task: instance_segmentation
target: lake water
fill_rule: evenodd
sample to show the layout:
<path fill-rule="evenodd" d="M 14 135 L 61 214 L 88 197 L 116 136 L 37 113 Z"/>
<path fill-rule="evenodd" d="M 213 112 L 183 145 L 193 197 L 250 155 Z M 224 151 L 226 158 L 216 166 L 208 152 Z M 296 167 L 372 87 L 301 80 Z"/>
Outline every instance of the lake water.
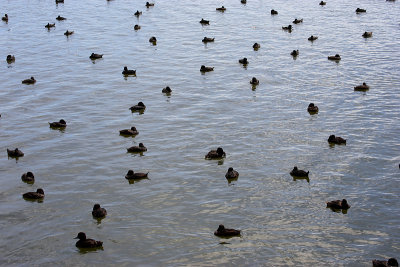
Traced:
<path fill-rule="evenodd" d="M 225 265 L 230 266 L 371 266 L 371 260 L 400 256 L 400 169 L 400 3 L 381 0 L 328 0 L 326 6 L 320 6 L 318 0 L 308 1 L 248 0 L 245 6 L 238 1 L 156 1 L 154 7 L 146 9 L 145 2 L 136 0 L 94 1 L 67 0 L 57 6 L 53 0 L 0 1 L 0 14 L 8 13 L 9 23 L 0 22 L 0 147 L 3 154 L 0 158 L 0 264 L 30 266 L 122 265 L 137 266 Z M 104 244 L 104 250 L 82 253 L 76 247 L 74 237 L 81 231 Z M 213 235 L 219 224 L 242 230 L 242 236 L 223 240 Z M 351 206 L 346 214 L 326 209 L 326 201 L 346 198 Z M 25 201 L 21 194 L 42 187 L 46 195 L 43 203 Z M 204 160 L 205 153 L 219 146 L 227 152 L 224 162 Z M 129 169 L 149 173 L 149 179 L 130 184 L 124 177 Z M 108 216 L 100 222 L 92 218 L 91 209 L 96 202 L 108 210 Z M 309 180 L 293 180 L 289 173 L 295 165 L 310 172 Z M 142 155 L 127 153 L 125 148 L 142 142 L 149 150 Z M 345 146 L 330 146 L 326 140 L 332 133 L 348 140 Z M 141 134 L 133 138 L 119 137 L 119 130 L 135 126 Z M 20 148 L 26 155 L 18 160 L 7 157 L 6 148 Z M 66 119 L 68 126 L 64 131 L 50 129 L 48 122 Z M 239 179 L 229 184 L 224 176 L 230 166 L 240 173 Z M 22 182 L 20 176 L 30 170 L 37 178 L 32 186 Z M 143 114 L 131 113 L 129 107 L 143 101 L 147 107 Z M 303 18 L 305 22 L 294 26 L 292 33 L 281 30 L 296 18 Z M 124 66 L 137 70 L 137 76 L 124 78 L 121 73 Z M 319 106 L 319 114 L 311 115 L 306 111 L 310 101 Z M 353 87 L 363 82 L 371 86 L 367 92 L 354 91 Z M 200 65 L 216 67 L 213 72 L 200 74 Z M 32 76 L 38 81 L 33 85 L 22 85 L 21 81 Z M 88 58 L 92 52 L 105 55 L 94 63 Z M 261 81 L 254 91 L 249 82 L 254 75 Z M 337 52 L 343 59 L 337 63 L 326 59 Z M 168 84 L 173 91 L 170 96 L 163 95 L 160 90 Z M 215 42 L 206 45 L 201 42 L 204 36 L 215 37 Z M 16 62 L 8 65 L 5 59 L 8 54 L 16 55 Z M 250 62 L 246 69 L 237 60 L 246 56 Z M 361 36 L 366 31 L 373 31 L 373 37 L 366 39 Z M 152 35 L 157 37 L 157 46 L 147 42 Z M 199 24 L 201 17 L 210 21 L 209 27 Z M 299 56 L 294 60 L 289 52 L 299 49 Z M 314 43 L 306 40 L 311 34 L 319 37 Z M 48 23 L 57 23 L 49 32 L 44 26 Z M 257 52 L 252 49 L 255 41 L 262 46 Z M 214 10 L 222 5 L 228 9 L 223 13 Z M 358 7 L 366 9 L 367 13 L 355 14 Z M 132 14 L 137 10 L 144 12 L 138 19 Z M 67 30 L 75 31 L 68 38 L 62 34 Z M 270 16 L 271 8 L 279 12 L 278 16 Z M 66 21 L 55 21 L 58 15 L 66 17 Z M 139 31 L 132 30 L 135 24 L 142 25 Z"/>

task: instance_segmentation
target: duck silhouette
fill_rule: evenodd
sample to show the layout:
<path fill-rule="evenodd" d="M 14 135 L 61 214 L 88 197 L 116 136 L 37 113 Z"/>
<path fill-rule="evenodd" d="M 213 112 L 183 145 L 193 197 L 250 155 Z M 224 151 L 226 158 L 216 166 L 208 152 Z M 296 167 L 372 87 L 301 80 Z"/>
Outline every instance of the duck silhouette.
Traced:
<path fill-rule="evenodd" d="M 20 150 L 17 148 L 16 148 L 13 150 L 7 149 L 7 153 L 9 157 L 15 157 L 13 158 L 23 157 L 24 155 L 24 153 Z"/>
<path fill-rule="evenodd" d="M 300 177 L 308 177 L 309 173 L 309 171 L 307 172 L 303 170 L 299 170 L 297 167 L 296 165 L 290 173 L 291 176 Z"/>
<path fill-rule="evenodd" d="M 135 179 L 139 180 L 140 179 L 144 179 L 148 178 L 148 172 L 146 173 L 141 173 L 135 172 L 132 170 L 128 170 L 127 175 L 126 173 L 125 178 L 129 180 L 130 179 Z"/>
<path fill-rule="evenodd" d="M 142 144 L 144 143 L 139 143 L 139 145 L 138 146 L 134 146 L 127 148 L 127 151 L 131 153 L 139 153 L 147 151 L 147 148 Z"/>
<path fill-rule="evenodd" d="M 129 136 L 135 136 L 139 134 L 139 133 L 135 127 L 131 127 L 130 129 L 124 129 L 119 131 L 120 133 L 120 135 Z"/>
<path fill-rule="evenodd" d="M 92 211 L 92 216 L 95 218 L 104 218 L 107 214 L 107 213 L 106 209 L 100 207 L 100 204 L 95 204 Z"/>
<path fill-rule="evenodd" d="M 92 239 L 88 239 L 86 238 L 86 234 L 82 232 L 81 232 L 79 233 L 78 234 L 76 238 L 75 236 L 75 239 L 79 239 L 76 243 L 76 247 L 81 248 L 101 248 L 103 244 L 103 242 L 101 241 L 96 241 Z"/>
<path fill-rule="evenodd" d="M 51 128 L 65 128 L 67 125 L 65 120 L 61 119 L 60 121 L 56 122 L 49 122 L 50 129 Z"/>
<path fill-rule="evenodd" d="M 240 236 L 241 232 L 240 230 L 232 229 L 228 229 L 223 226 L 225 225 L 220 224 L 218 228 L 214 233 L 214 235 L 221 237 L 227 237 Z"/>
<path fill-rule="evenodd" d="M 217 150 L 212 150 L 207 153 L 207 155 L 205 155 L 205 159 L 221 159 L 227 156 L 226 155 L 226 154 L 221 147 L 218 147 Z"/>
<path fill-rule="evenodd" d="M 28 192 L 23 194 L 23 198 L 26 199 L 35 200 L 39 199 L 43 199 L 45 195 L 44 194 L 44 190 L 40 188 L 35 192 Z"/>
<path fill-rule="evenodd" d="M 23 181 L 27 183 L 31 183 L 33 184 L 35 180 L 34 175 L 33 173 L 29 171 L 29 172 L 22 174 L 21 178 L 22 180 Z"/>
<path fill-rule="evenodd" d="M 334 144 L 346 144 L 346 140 L 341 137 L 333 135 L 330 135 L 328 139 L 328 142 Z"/>
<path fill-rule="evenodd" d="M 350 208 L 350 205 L 348 204 L 346 199 L 341 199 L 343 200 L 335 200 L 327 202 L 326 201 L 327 207 L 327 208 L 336 209 L 345 209 L 345 210 Z"/>

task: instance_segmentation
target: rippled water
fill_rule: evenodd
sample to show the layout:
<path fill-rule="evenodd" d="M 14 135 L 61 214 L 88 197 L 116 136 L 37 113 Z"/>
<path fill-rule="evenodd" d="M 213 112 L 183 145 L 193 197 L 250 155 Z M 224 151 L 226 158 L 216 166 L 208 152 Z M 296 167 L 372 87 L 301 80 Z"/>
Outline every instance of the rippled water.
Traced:
<path fill-rule="evenodd" d="M 245 6 L 238 1 L 157 1 L 153 8 L 146 9 L 142 1 L 86 1 L 68 0 L 58 6 L 51 0 L 14 1 L 0 0 L 0 12 L 9 14 L 9 23 L 0 22 L 1 77 L 0 82 L 0 144 L 3 155 L 0 159 L 0 264 L 5 265 L 130 265 L 176 266 L 181 265 L 352 266 L 369 266 L 374 258 L 399 257 L 400 247 L 399 165 L 400 161 L 399 123 L 400 113 L 400 6 L 398 2 L 328 0 L 326 6 L 319 6 L 317 1 L 248 1 Z M 82 230 L 90 237 L 104 242 L 104 250 L 82 254 L 76 249 L 74 237 Z M 242 230 L 242 236 L 226 240 L 215 237 L 213 233 L 222 222 L 225 226 Z M 346 198 L 352 206 L 345 215 L 326 209 L 325 201 Z M 43 187 L 46 194 L 44 203 L 26 202 L 20 194 Z M 204 155 L 220 145 L 228 154 L 223 163 L 204 160 Z M 149 179 L 130 184 L 124 177 L 128 169 L 149 173 Z M 99 223 L 90 216 L 93 204 L 98 202 L 108 210 L 108 216 Z M 310 171 L 310 180 L 295 180 L 288 174 L 294 165 Z M 327 139 L 331 133 L 347 138 L 347 146 L 328 146 Z M 142 155 L 126 153 L 126 148 L 142 141 L 149 150 Z M 240 179 L 229 184 L 224 176 L 230 165 L 240 172 Z M 134 138 L 120 137 L 118 130 L 135 126 L 141 134 Z M 63 131 L 51 130 L 47 122 L 65 119 L 69 126 Z M 7 158 L 6 148 L 20 148 L 26 155 L 18 160 Z M 129 107 L 142 100 L 148 106 L 144 114 L 131 113 Z M 23 184 L 20 175 L 31 170 L 37 178 L 34 185 Z M 295 18 L 304 18 L 304 23 L 295 25 L 292 33 L 281 31 Z M 121 73 L 124 65 L 137 70 L 137 77 L 124 78 Z M 310 101 L 319 106 L 319 114 L 311 116 L 305 111 Z M 352 87 L 366 81 L 372 88 L 366 92 L 355 92 Z M 214 71 L 203 75 L 198 71 L 202 64 L 215 67 Z M 261 84 L 253 91 L 248 81 L 255 75 Z M 23 85 L 20 81 L 32 76 L 38 80 L 35 85 Z M 104 54 L 103 59 L 92 62 L 88 57 L 92 52 Z M 328 61 L 326 57 L 338 53 L 343 57 L 339 63 Z M 16 62 L 10 65 L 5 62 L 6 54 L 15 54 Z M 167 85 L 173 89 L 172 96 L 162 95 L 161 89 Z M 215 37 L 215 42 L 204 45 L 201 41 L 204 36 Z M 245 56 L 251 63 L 245 68 L 237 62 Z M 373 38 L 364 39 L 360 36 L 365 31 L 373 31 Z M 200 26 L 200 18 L 210 19 L 210 26 Z M 157 37 L 157 45 L 153 46 L 147 41 L 152 35 Z M 294 60 L 290 54 L 293 49 L 299 49 L 300 55 Z M 48 31 L 43 27 L 48 23 L 56 23 L 56 28 Z M 366 14 L 355 14 L 356 7 L 368 9 Z M 215 8 L 223 5 L 228 8 L 225 13 L 216 12 Z M 258 52 L 251 49 L 254 42 L 262 44 Z M 137 10 L 144 11 L 139 20 L 132 14 Z M 76 31 L 68 38 L 63 35 L 66 29 Z M 313 34 L 320 38 L 312 43 L 306 39 Z M 66 21 L 56 22 L 57 15 L 67 17 Z M 270 9 L 276 9 L 280 15 L 270 16 Z M 143 27 L 136 32 L 132 29 L 136 23 Z"/>

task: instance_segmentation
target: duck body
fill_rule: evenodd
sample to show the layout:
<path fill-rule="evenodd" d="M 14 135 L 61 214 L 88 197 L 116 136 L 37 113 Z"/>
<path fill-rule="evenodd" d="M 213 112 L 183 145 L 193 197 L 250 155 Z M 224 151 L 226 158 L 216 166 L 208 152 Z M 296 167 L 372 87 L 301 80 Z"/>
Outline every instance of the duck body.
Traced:
<path fill-rule="evenodd" d="M 278 15 L 278 12 L 276 10 L 272 9 L 270 13 L 272 14 L 270 15 Z"/>
<path fill-rule="evenodd" d="M 338 136 L 332 135 L 330 135 L 328 139 L 328 142 L 334 144 L 346 144 L 346 140 Z"/>
<path fill-rule="evenodd" d="M 103 54 L 100 54 L 92 53 L 89 58 L 93 60 L 102 58 L 103 56 Z"/>
<path fill-rule="evenodd" d="M 293 28 L 293 26 L 291 25 L 287 25 L 289 26 L 283 26 L 282 29 L 283 30 L 291 32 Z"/>
<path fill-rule="evenodd" d="M 368 38 L 372 37 L 372 32 L 365 32 L 361 35 L 363 36 L 361 37 Z"/>
<path fill-rule="evenodd" d="M 222 148 L 218 147 L 217 150 L 213 150 L 209 151 L 207 155 L 205 155 L 205 159 L 221 159 L 225 157 L 226 157 L 226 153 L 224 152 Z"/>
<path fill-rule="evenodd" d="M 320 1 L 319 5 L 323 6 L 326 5 L 326 2 L 322 1 Z"/>
<path fill-rule="evenodd" d="M 22 83 L 23 84 L 32 84 L 36 83 L 36 79 L 35 81 L 34 77 L 31 77 L 31 78 L 23 80 Z"/>
<path fill-rule="evenodd" d="M 147 108 L 146 107 L 143 102 L 138 102 L 138 104 L 131 107 L 130 108 L 130 109 L 132 112 L 137 111 L 143 111 Z"/>
<path fill-rule="evenodd" d="M 209 25 L 209 20 L 204 20 L 203 17 L 200 21 L 201 24 L 205 25 Z"/>
<path fill-rule="evenodd" d="M 366 10 L 361 8 L 357 8 L 356 11 L 356 13 L 366 13 Z"/>
<path fill-rule="evenodd" d="M 103 242 L 101 241 L 96 241 L 92 239 L 88 239 L 86 238 L 86 234 L 82 232 L 81 231 L 75 239 L 79 239 L 76 243 L 76 247 L 79 248 L 101 248 L 103 244 Z"/>
<path fill-rule="evenodd" d="M 319 110 L 318 106 L 315 106 L 314 103 L 310 103 L 307 109 L 308 112 L 311 113 L 318 113 Z"/>
<path fill-rule="evenodd" d="M 314 41 L 318 39 L 318 37 L 316 36 L 311 35 L 308 39 L 310 41 Z"/>
<path fill-rule="evenodd" d="M 66 20 L 66 18 L 59 15 L 56 17 L 56 20 L 60 21 L 65 20 Z"/>
<path fill-rule="evenodd" d="M 202 65 L 200 69 L 201 72 L 209 72 L 214 70 L 214 67 L 207 67 L 203 65 Z"/>
<path fill-rule="evenodd" d="M 299 170 L 297 167 L 296 165 L 290 173 L 291 176 L 300 177 L 308 177 L 309 173 L 309 171 L 307 172 L 303 170 Z"/>
<path fill-rule="evenodd" d="M 125 176 L 125 178 L 129 180 L 132 179 L 144 179 L 148 178 L 148 172 L 146 173 L 139 173 L 132 171 L 134 170 L 129 170 Z"/>
<path fill-rule="evenodd" d="M 291 54 L 293 57 L 297 57 L 299 54 L 299 50 L 293 50 L 291 53 Z"/>
<path fill-rule="evenodd" d="M 22 181 L 23 181 L 27 183 L 34 183 L 35 177 L 34 179 L 34 174 L 32 172 L 28 172 L 23 174 L 22 175 L 21 177 Z"/>
<path fill-rule="evenodd" d="M 142 144 L 144 143 L 139 143 L 139 146 L 133 146 L 127 149 L 128 152 L 133 153 L 139 153 L 147 151 L 147 148 Z"/>
<path fill-rule="evenodd" d="M 256 50 L 258 50 L 260 48 L 260 44 L 256 43 L 253 44 L 253 49 Z"/>
<path fill-rule="evenodd" d="M 237 179 L 239 177 L 239 173 L 231 167 L 230 167 L 227 172 L 225 176 L 227 180 L 228 179 Z"/>
<path fill-rule="evenodd" d="M 17 148 L 16 148 L 13 150 L 7 149 L 7 153 L 9 157 L 15 157 L 15 158 L 24 156 L 24 153 L 20 150 Z"/>
<path fill-rule="evenodd" d="M 168 86 L 166 86 L 166 87 L 162 89 L 162 93 L 167 94 L 171 94 L 172 93 L 172 89 Z"/>
<path fill-rule="evenodd" d="M 241 232 L 240 230 L 232 229 L 228 229 L 224 227 L 225 226 L 221 224 L 218 228 L 214 233 L 214 235 L 221 237 L 227 237 L 240 236 Z"/>
<path fill-rule="evenodd" d="M 248 58 L 242 58 L 244 59 L 239 59 L 239 63 L 244 64 L 242 65 L 247 65 L 249 63 L 247 59 Z"/>
<path fill-rule="evenodd" d="M 39 188 L 36 192 L 28 192 L 23 194 L 23 198 L 28 199 L 43 199 L 44 197 L 44 193 L 43 189 Z"/>
<path fill-rule="evenodd" d="M 369 90 L 370 87 L 364 82 L 362 85 L 355 86 L 354 89 L 354 90 L 359 91 L 364 91 Z"/>
<path fill-rule="evenodd" d="M 55 0 L 55 2 L 56 4 L 60 3 L 64 3 L 64 0 Z"/>
<path fill-rule="evenodd" d="M 156 36 L 155 38 L 154 36 L 150 38 L 149 41 L 151 43 L 154 45 L 155 45 L 157 41 Z"/>
<path fill-rule="evenodd" d="M 387 260 L 372 260 L 372 263 L 373 267 L 397 267 L 399 266 L 398 261 L 394 258 L 390 258 L 386 261 Z"/>
<path fill-rule="evenodd" d="M 250 84 L 254 85 L 258 85 L 259 84 L 259 80 L 255 77 L 254 77 L 250 80 Z"/>
<path fill-rule="evenodd" d="M 96 218 L 104 218 L 107 214 L 107 213 L 106 209 L 102 208 L 101 208 L 99 204 L 95 204 L 92 211 L 92 216 Z"/>
<path fill-rule="evenodd" d="M 135 26 L 134 24 L 134 30 L 136 30 L 136 31 L 142 28 L 141 27 L 141 26 L 136 24 Z"/>
<path fill-rule="evenodd" d="M 215 9 L 218 11 L 219 11 L 223 12 L 226 11 L 226 8 L 223 6 L 220 7 Z"/>
<path fill-rule="evenodd" d="M 137 10 L 134 14 L 137 18 L 138 17 L 143 14 L 142 13 L 142 12 Z"/>
<path fill-rule="evenodd" d="M 297 18 L 291 23 L 298 24 L 303 22 L 303 19 L 297 19 Z"/>
<path fill-rule="evenodd" d="M 65 120 L 61 119 L 60 121 L 56 122 L 49 122 L 49 126 L 52 128 L 65 128 L 67 125 Z"/>
<path fill-rule="evenodd" d="M 122 72 L 122 74 L 126 76 L 131 75 L 136 75 L 136 70 L 130 70 L 126 67 L 128 66 L 125 66 Z"/>
<path fill-rule="evenodd" d="M 55 23 L 51 24 L 49 22 L 46 26 L 45 24 L 45 28 L 49 29 L 55 27 Z"/>
<path fill-rule="evenodd" d="M 346 199 L 342 199 L 344 200 L 335 200 L 327 202 L 326 201 L 327 207 L 327 208 L 338 209 L 349 209 L 350 207 L 350 205 L 348 204 Z"/>
<path fill-rule="evenodd" d="M 242 5 L 243 4 L 246 4 L 248 2 L 245 0 L 241 0 Z"/>
<path fill-rule="evenodd" d="M 332 60 L 337 61 L 341 60 L 341 58 L 339 54 L 337 54 L 333 56 L 328 56 L 328 60 Z"/>
<path fill-rule="evenodd" d="M 131 127 L 130 129 L 124 129 L 119 131 L 120 133 L 120 135 L 129 136 L 135 136 L 139 134 L 139 132 L 137 131 L 135 127 Z"/>
<path fill-rule="evenodd" d="M 8 14 L 6 14 L 2 17 L 2 21 L 8 22 Z"/>
<path fill-rule="evenodd" d="M 156 4 L 152 3 L 146 2 L 145 6 L 148 8 L 153 6 Z"/>
<path fill-rule="evenodd" d="M 204 37 L 202 40 L 203 43 L 214 42 L 214 40 L 215 38 Z"/>
<path fill-rule="evenodd" d="M 10 63 L 8 64 L 15 62 L 15 56 L 13 55 L 7 55 L 6 59 L 7 63 Z"/>
<path fill-rule="evenodd" d="M 73 34 L 75 32 L 73 31 L 69 31 L 67 30 L 64 34 L 64 35 L 69 36 Z"/>

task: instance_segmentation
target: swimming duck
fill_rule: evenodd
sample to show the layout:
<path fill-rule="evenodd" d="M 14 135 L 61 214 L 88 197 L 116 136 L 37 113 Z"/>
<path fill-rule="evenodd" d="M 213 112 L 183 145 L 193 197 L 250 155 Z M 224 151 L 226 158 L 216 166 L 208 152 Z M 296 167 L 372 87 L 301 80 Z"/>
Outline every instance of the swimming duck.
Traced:
<path fill-rule="evenodd" d="M 6 14 L 2 17 L 2 21 L 8 22 L 8 14 Z"/>
<path fill-rule="evenodd" d="M 130 129 L 124 129 L 119 131 L 120 133 L 120 135 L 131 136 L 135 136 L 139 134 L 139 133 L 135 127 L 131 127 Z"/>
<path fill-rule="evenodd" d="M 65 128 L 67 125 L 65 120 L 62 119 L 58 122 L 51 122 L 51 123 L 49 122 L 50 127 L 53 128 Z"/>
<path fill-rule="evenodd" d="M 96 241 L 92 239 L 88 239 L 86 238 L 86 234 L 82 232 L 78 233 L 77 237 L 75 237 L 75 239 L 79 239 L 76 243 L 76 247 L 81 248 L 101 248 L 103 243 L 102 241 Z"/>
<path fill-rule="evenodd" d="M 150 42 L 154 44 L 152 45 L 155 45 L 157 41 L 156 36 L 155 38 L 154 36 L 150 38 L 149 41 Z"/>
<path fill-rule="evenodd" d="M 318 106 L 315 106 L 314 103 L 310 103 L 307 109 L 308 112 L 311 113 L 318 113 L 319 109 L 318 110 Z"/>
<path fill-rule="evenodd" d="M 319 5 L 324 6 L 322 5 L 326 5 L 326 2 L 322 1 L 320 1 Z"/>
<path fill-rule="evenodd" d="M 56 4 L 60 3 L 64 3 L 64 0 L 55 0 L 55 2 Z"/>
<path fill-rule="evenodd" d="M 21 82 L 24 84 L 32 84 L 36 83 L 36 79 L 35 81 L 34 77 L 29 78 L 31 79 L 26 79 Z"/>
<path fill-rule="evenodd" d="M 311 35 L 308 39 L 309 41 L 313 41 L 318 39 L 318 37 L 316 36 Z"/>
<path fill-rule="evenodd" d="M 205 25 L 209 25 L 209 20 L 205 20 L 202 18 L 200 22 L 201 24 Z"/>
<path fill-rule="evenodd" d="M 169 86 L 166 86 L 166 87 L 162 89 L 162 93 L 169 94 L 173 91 L 172 90 Z"/>
<path fill-rule="evenodd" d="M 327 202 L 326 201 L 327 207 L 327 208 L 338 209 L 349 209 L 350 207 L 350 205 L 348 204 L 346 199 L 342 199 L 344 200 L 335 200 Z"/>
<path fill-rule="evenodd" d="M 23 198 L 30 199 L 43 199 L 44 197 L 44 193 L 43 189 L 39 188 L 36 192 L 28 192 L 23 194 Z"/>
<path fill-rule="evenodd" d="M 344 139 L 338 136 L 337 137 L 334 135 L 330 135 L 328 139 L 328 142 L 334 144 L 346 144 L 346 139 Z"/>
<path fill-rule="evenodd" d="M 299 170 L 297 167 L 296 165 L 290 173 L 291 176 L 300 177 L 308 177 L 309 173 L 309 171 L 307 172 L 303 170 Z"/>
<path fill-rule="evenodd" d="M 106 209 L 100 207 L 100 204 L 95 204 L 92 211 L 92 216 L 96 218 L 102 218 L 106 216 L 107 214 L 107 213 Z"/>
<path fill-rule="evenodd" d="M 138 153 L 147 151 L 147 148 L 142 144 L 144 143 L 139 143 L 139 146 L 133 146 L 127 149 L 128 152 L 134 153 Z"/>
<path fill-rule="evenodd" d="M 136 75 L 136 70 L 130 70 L 126 67 L 128 66 L 125 66 L 122 72 L 123 75 Z"/>
<path fill-rule="evenodd" d="M 127 175 L 126 173 L 125 178 L 129 180 L 130 179 L 144 179 L 148 178 L 148 172 L 146 173 L 137 173 L 136 171 L 136 173 L 132 170 L 128 170 Z"/>
<path fill-rule="evenodd" d="M 204 37 L 202 41 L 203 42 L 205 43 L 210 42 L 214 42 L 214 40 L 215 38 Z"/>
<path fill-rule="evenodd" d="M 339 54 L 337 54 L 333 56 L 328 56 L 328 60 L 333 60 L 337 61 L 341 60 L 341 58 Z"/>
<path fill-rule="evenodd" d="M 361 35 L 363 36 L 361 37 L 368 38 L 372 37 L 372 32 L 365 32 Z"/>
<path fill-rule="evenodd" d="M 145 6 L 148 8 L 153 6 L 156 4 L 152 3 L 146 2 Z"/>
<path fill-rule="evenodd" d="M 26 172 L 28 173 L 24 173 L 21 177 L 22 181 L 29 183 L 34 183 L 34 174 L 31 172 Z"/>
<path fill-rule="evenodd" d="M 231 167 L 230 167 L 227 172 L 225 176 L 227 180 L 228 179 L 237 179 L 239 177 L 239 173 Z"/>
<path fill-rule="evenodd" d="M 356 13 L 364 13 L 367 11 L 365 9 L 357 8 L 356 11 Z"/>
<path fill-rule="evenodd" d="M 259 84 L 259 80 L 255 77 L 254 77 L 250 80 L 250 84 L 254 85 L 258 85 Z"/>
<path fill-rule="evenodd" d="M 364 81 L 362 85 L 355 86 L 354 89 L 354 90 L 359 91 L 364 91 L 369 90 L 370 87 L 369 87 Z"/>
<path fill-rule="evenodd" d="M 279 13 L 273 9 L 271 11 L 271 15 L 276 15 Z"/>
<path fill-rule="evenodd" d="M 142 28 L 141 27 L 141 26 L 136 24 L 135 26 L 134 24 L 134 30 L 136 30 L 136 31 Z"/>
<path fill-rule="evenodd" d="M 241 0 L 242 5 L 243 4 L 246 4 L 248 2 L 245 0 Z"/>
<path fill-rule="evenodd" d="M 66 20 L 66 18 L 59 15 L 56 17 L 56 20 L 60 21 L 65 20 Z"/>
<path fill-rule="evenodd" d="M 138 104 L 131 107 L 130 108 L 131 111 L 143 111 L 147 108 L 146 107 L 143 102 L 138 102 Z"/>
<path fill-rule="evenodd" d="M 73 31 L 68 31 L 68 30 L 63 34 L 67 36 L 68 36 L 73 34 L 75 32 Z"/>
<path fill-rule="evenodd" d="M 202 65 L 200 69 L 201 72 L 209 72 L 214 70 L 214 67 L 207 67 L 203 65 Z"/>
<path fill-rule="evenodd" d="M 297 19 L 297 18 L 291 23 L 298 24 L 303 22 L 303 19 Z"/>
<path fill-rule="evenodd" d="M 143 14 L 142 13 L 142 12 L 137 10 L 134 14 L 134 15 L 138 17 Z"/>
<path fill-rule="evenodd" d="M 244 64 L 242 65 L 247 65 L 249 63 L 247 59 L 248 58 L 242 58 L 244 59 L 239 59 L 239 63 Z"/>
<path fill-rule="evenodd" d="M 89 58 L 93 60 L 102 58 L 103 54 L 100 54 L 92 53 Z"/>
<path fill-rule="evenodd" d="M 299 54 L 299 50 L 293 50 L 291 53 L 291 54 L 293 57 L 297 57 Z"/>
<path fill-rule="evenodd" d="M 291 32 L 292 30 L 292 25 L 287 25 L 289 26 L 283 26 L 282 28 L 283 30 Z"/>
<path fill-rule="evenodd" d="M 207 155 L 205 155 L 205 159 L 221 159 L 227 156 L 226 155 L 226 154 L 221 147 L 218 147 L 217 150 L 213 150 L 209 151 Z"/>
<path fill-rule="evenodd" d="M 226 8 L 223 6 L 219 8 L 216 8 L 217 11 L 221 11 L 222 12 L 226 11 Z"/>
<path fill-rule="evenodd" d="M 390 258 L 386 261 L 387 260 L 372 260 L 373 267 L 397 267 L 399 266 L 398 261 L 394 258 Z"/>
<path fill-rule="evenodd" d="M 50 31 L 50 28 L 55 27 L 55 23 L 51 24 L 49 22 L 46 26 L 45 24 L 45 28 L 49 29 Z"/>
<path fill-rule="evenodd" d="M 24 156 L 24 153 L 20 150 L 17 148 L 16 148 L 13 150 L 7 149 L 7 153 L 9 157 L 15 157 L 15 158 Z"/>
<path fill-rule="evenodd" d="M 240 230 L 230 229 L 225 228 L 224 225 L 220 224 L 218 228 L 214 233 L 214 235 L 221 237 L 227 237 L 240 236 L 241 231 Z"/>
<path fill-rule="evenodd" d="M 6 59 L 7 63 L 10 63 L 8 64 L 15 62 L 15 56 L 13 55 L 7 55 Z"/>
<path fill-rule="evenodd" d="M 256 43 L 253 44 L 253 49 L 256 50 L 258 50 L 260 48 L 260 44 Z"/>

